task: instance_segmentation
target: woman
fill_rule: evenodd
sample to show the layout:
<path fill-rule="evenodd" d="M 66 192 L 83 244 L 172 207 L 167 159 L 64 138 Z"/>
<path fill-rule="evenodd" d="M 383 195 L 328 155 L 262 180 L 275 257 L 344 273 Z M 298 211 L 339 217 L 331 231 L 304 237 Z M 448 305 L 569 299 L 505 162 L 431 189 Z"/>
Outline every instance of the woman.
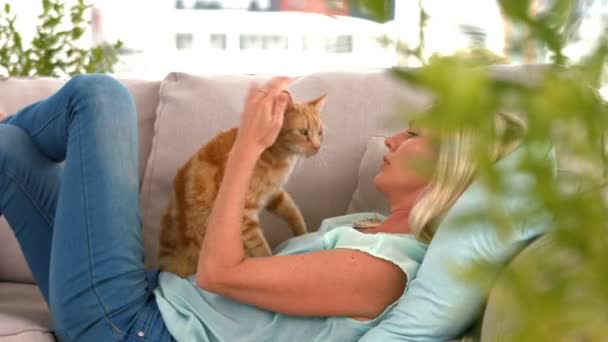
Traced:
<path fill-rule="evenodd" d="M 405 291 L 409 278 L 413 277 L 440 217 L 466 188 L 473 178 L 474 168 L 470 155 L 474 143 L 464 131 L 443 137 L 433 137 L 423 129 L 415 127 L 386 139 L 389 150 L 374 183 L 391 204 L 391 215 L 363 233 L 351 228 L 354 221 L 366 215 L 354 215 L 335 221 L 333 229 L 324 235 L 313 233 L 288 242 L 277 256 L 251 259 L 244 256 L 239 227 L 244 209 L 244 196 L 257 158 L 277 138 L 288 99 L 280 92 L 291 82 L 286 78 L 275 78 L 263 86 L 252 85 L 246 100 L 239 132 L 209 223 L 196 275 L 186 280 L 170 274 L 144 271 L 139 212 L 137 163 L 138 157 L 136 110 L 128 91 L 114 79 L 103 75 L 74 76 L 57 94 L 29 106 L 0 122 L 0 209 L 13 229 L 42 294 L 49 305 L 59 341 L 167 341 L 172 339 L 196 341 L 311 341 L 342 341 L 355 340 L 380 321 Z M 498 136 L 504 135 L 508 128 L 521 122 L 499 114 L 493 127 Z M 414 159 L 432 167 L 432 177 L 426 177 L 405 161 Z M 503 143 L 493 156 L 499 158 L 506 150 Z"/>

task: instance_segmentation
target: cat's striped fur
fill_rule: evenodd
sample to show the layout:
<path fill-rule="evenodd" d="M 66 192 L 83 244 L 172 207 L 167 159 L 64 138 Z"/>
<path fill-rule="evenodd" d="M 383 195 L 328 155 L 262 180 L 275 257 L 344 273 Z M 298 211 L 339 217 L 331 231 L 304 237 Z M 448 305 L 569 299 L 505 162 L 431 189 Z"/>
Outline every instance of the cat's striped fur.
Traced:
<path fill-rule="evenodd" d="M 326 95 L 306 103 L 290 103 L 287 109 L 283 126 L 276 142 L 262 154 L 256 165 L 247 195 L 242 225 L 243 242 L 247 254 L 254 257 L 271 255 L 271 251 L 262 231 L 258 218 L 259 211 L 264 208 L 281 217 L 288 223 L 294 235 L 301 235 L 307 232 L 306 224 L 300 211 L 289 194 L 283 188 L 298 158 L 303 155 L 309 157 L 317 153 L 322 140 L 323 126 L 320 116 L 320 110 L 325 101 Z M 195 274 L 207 221 L 222 180 L 227 159 L 238 132 L 238 128 L 234 128 L 220 133 L 200 149 L 178 172 L 174 180 L 174 189 L 161 222 L 159 265 L 161 270 L 171 272 L 183 277 Z"/>

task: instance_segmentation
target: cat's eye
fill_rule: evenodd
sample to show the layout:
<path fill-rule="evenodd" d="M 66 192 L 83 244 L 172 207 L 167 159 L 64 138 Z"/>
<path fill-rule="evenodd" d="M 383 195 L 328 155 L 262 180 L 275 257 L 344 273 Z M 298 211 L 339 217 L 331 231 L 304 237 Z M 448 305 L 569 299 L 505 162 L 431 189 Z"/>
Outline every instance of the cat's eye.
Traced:
<path fill-rule="evenodd" d="M 308 132 L 309 133 L 308 129 L 298 129 L 298 131 L 301 135 L 308 136 Z"/>

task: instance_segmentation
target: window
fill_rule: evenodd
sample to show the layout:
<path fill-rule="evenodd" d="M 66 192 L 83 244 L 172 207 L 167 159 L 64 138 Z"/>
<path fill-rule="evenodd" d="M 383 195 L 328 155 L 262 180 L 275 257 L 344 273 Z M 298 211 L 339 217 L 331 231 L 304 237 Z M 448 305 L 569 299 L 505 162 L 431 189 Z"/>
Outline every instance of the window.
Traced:
<path fill-rule="evenodd" d="M 349 53 L 353 51 L 353 41 L 351 35 L 342 35 L 332 38 L 326 39 L 325 43 L 325 47 L 326 51 L 336 53 Z"/>
<path fill-rule="evenodd" d="M 199 0 L 194 3 L 194 9 L 221 9 L 222 6 L 221 5 L 218 1 L 203 1 Z"/>
<path fill-rule="evenodd" d="M 287 37 L 278 35 L 245 34 L 240 36 L 240 50 L 286 50 L 288 46 L 288 42 Z"/>
<path fill-rule="evenodd" d="M 226 50 L 226 34 L 211 34 L 210 37 L 210 47 L 213 49 Z"/>
<path fill-rule="evenodd" d="M 303 38 L 303 48 L 305 51 L 321 53 L 353 53 L 353 35 L 322 36 L 324 35 L 308 35 Z"/>
<path fill-rule="evenodd" d="M 192 48 L 193 36 L 192 34 L 188 33 L 176 33 L 175 38 L 176 46 L 177 50 L 189 50 Z"/>

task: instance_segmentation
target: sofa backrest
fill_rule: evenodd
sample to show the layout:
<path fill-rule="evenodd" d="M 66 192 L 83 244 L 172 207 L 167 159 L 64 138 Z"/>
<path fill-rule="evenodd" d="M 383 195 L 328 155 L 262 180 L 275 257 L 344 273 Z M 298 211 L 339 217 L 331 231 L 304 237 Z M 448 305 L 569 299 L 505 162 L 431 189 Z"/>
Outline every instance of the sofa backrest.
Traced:
<path fill-rule="evenodd" d="M 387 135 L 405 128 L 406 120 L 397 116 L 398 110 L 421 110 L 430 104 L 430 98 L 419 90 L 394 80 L 386 71 L 362 71 L 358 72 L 327 72 L 308 75 L 296 79 L 290 89 L 296 101 L 309 100 L 323 94 L 328 94 L 328 100 L 322 112 L 322 117 L 327 127 L 327 133 L 319 154 L 313 158 L 301 160 L 297 165 L 286 187 L 302 211 L 309 229 L 316 230 L 323 218 L 340 215 L 346 212 L 357 185 L 359 166 L 368 141 L 371 137 Z M 221 130 L 237 125 L 246 89 L 252 78 L 262 81 L 268 77 L 256 76 L 194 76 L 181 73 L 171 73 L 164 80 L 154 82 L 135 80 L 123 81 L 135 98 L 138 110 L 139 120 L 141 203 L 147 267 L 155 267 L 160 219 L 167 202 L 175 172 L 201 145 Z M 30 103 L 47 97 L 60 88 L 64 82 L 56 79 L 10 79 L 0 80 L 0 111 L 10 114 Z M 0 281 L 34 282 L 10 228 L 0 216 Z M 292 235 L 283 222 L 264 213 L 260 218 L 269 241 L 273 246 Z M 497 77 L 527 81 L 531 76 L 530 67 L 523 66 L 505 67 L 494 67 Z"/>

